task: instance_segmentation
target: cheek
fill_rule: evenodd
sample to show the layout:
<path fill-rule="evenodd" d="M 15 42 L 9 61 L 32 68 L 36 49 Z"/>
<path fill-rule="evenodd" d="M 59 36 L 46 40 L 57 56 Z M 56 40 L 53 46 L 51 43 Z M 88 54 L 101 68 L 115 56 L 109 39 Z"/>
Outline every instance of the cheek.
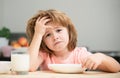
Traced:
<path fill-rule="evenodd" d="M 64 37 L 66 41 L 69 41 L 69 34 L 66 32 L 67 33 L 63 34 L 63 38 Z"/>
<path fill-rule="evenodd" d="M 48 47 L 52 44 L 51 41 L 52 43 L 51 39 L 48 39 L 44 40 L 44 42 Z"/>
<path fill-rule="evenodd" d="M 69 36 L 65 36 L 66 43 L 67 42 L 69 42 Z"/>

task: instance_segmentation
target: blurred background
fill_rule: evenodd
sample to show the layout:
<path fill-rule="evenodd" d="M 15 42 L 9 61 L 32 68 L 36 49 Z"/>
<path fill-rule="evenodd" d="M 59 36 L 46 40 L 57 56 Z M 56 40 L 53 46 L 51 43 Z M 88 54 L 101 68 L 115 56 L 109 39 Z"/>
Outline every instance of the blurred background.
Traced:
<path fill-rule="evenodd" d="M 25 33 L 26 31 L 26 24 L 29 18 L 35 14 L 38 10 L 55 9 L 56 9 L 60 10 L 64 12 L 70 17 L 74 24 L 77 30 L 78 34 L 78 46 L 83 46 L 87 47 L 89 51 L 94 52 L 100 51 L 110 55 L 113 56 L 120 56 L 120 14 L 120 0 L 0 0 L 0 28 L 5 27 L 9 28 L 12 34 L 12 36 L 9 40 L 11 41 L 17 39 L 17 41 L 19 37 L 24 36 L 26 37 Z"/>

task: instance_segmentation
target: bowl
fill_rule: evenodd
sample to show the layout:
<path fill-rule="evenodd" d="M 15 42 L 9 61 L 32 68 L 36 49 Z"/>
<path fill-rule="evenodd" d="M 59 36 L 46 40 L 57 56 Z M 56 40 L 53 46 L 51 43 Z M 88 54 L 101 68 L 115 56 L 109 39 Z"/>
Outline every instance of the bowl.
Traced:
<path fill-rule="evenodd" d="M 53 71 L 55 72 L 64 73 L 80 73 L 85 71 L 86 69 L 87 68 L 82 68 L 82 65 L 80 64 L 48 64 L 48 68 Z"/>
<path fill-rule="evenodd" d="M 10 61 L 0 61 L 0 73 L 8 73 L 9 72 L 11 68 L 11 64 Z"/>

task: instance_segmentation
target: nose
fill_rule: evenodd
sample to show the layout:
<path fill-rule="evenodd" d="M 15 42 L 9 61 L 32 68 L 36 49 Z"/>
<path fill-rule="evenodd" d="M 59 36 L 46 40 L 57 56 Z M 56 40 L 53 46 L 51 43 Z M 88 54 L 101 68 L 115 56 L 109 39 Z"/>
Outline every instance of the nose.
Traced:
<path fill-rule="evenodd" d="M 53 33 L 53 39 L 55 40 L 59 38 L 58 34 L 57 33 Z"/>

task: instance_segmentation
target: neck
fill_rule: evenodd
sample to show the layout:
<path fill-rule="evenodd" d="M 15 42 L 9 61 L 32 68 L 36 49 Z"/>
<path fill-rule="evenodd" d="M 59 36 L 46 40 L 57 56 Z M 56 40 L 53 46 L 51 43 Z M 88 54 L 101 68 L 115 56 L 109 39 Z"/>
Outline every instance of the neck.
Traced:
<path fill-rule="evenodd" d="M 59 59 L 65 59 L 69 56 L 70 52 L 68 49 L 65 49 L 65 50 L 54 52 L 55 53 L 55 57 Z"/>

